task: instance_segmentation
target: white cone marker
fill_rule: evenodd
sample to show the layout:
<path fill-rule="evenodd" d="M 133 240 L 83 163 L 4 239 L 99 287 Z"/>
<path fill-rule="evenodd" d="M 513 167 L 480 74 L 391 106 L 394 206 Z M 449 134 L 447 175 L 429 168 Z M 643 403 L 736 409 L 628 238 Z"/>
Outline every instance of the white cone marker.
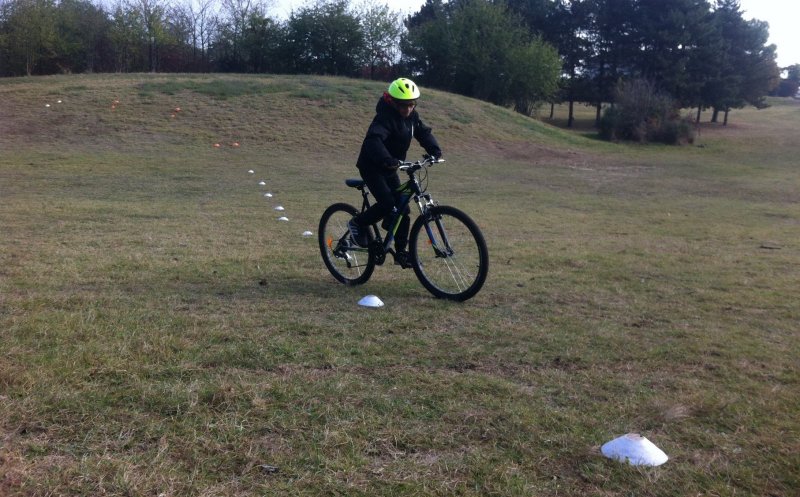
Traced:
<path fill-rule="evenodd" d="M 601 448 L 602 454 L 610 459 L 614 459 L 634 465 L 654 466 L 658 466 L 664 463 L 668 460 L 668 456 L 660 449 L 646 438 L 636 433 L 629 433 L 604 444 Z"/>

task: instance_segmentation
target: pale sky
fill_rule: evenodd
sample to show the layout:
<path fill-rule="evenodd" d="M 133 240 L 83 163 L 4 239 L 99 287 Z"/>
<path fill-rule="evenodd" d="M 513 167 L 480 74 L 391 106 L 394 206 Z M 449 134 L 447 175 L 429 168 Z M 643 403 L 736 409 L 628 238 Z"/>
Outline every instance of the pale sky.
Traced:
<path fill-rule="evenodd" d="M 748 19 L 756 18 L 768 22 L 770 27 L 770 36 L 769 43 L 777 45 L 777 62 L 780 67 L 796 64 L 800 64 L 800 0 L 740 0 L 741 9 L 745 12 L 743 18 Z M 418 11 L 425 0 L 386 0 L 390 7 L 405 14 L 409 14 Z M 286 18 L 293 8 L 297 8 L 311 2 L 303 0 L 275 0 L 274 12 L 281 17 Z M 355 4 L 359 0 L 350 0 Z"/>
<path fill-rule="evenodd" d="M 795 0 L 740 0 L 741 9 L 745 12 L 743 18 L 748 19 L 755 18 L 769 23 L 770 38 L 768 42 L 777 45 L 777 62 L 780 67 L 784 67 L 795 64 L 800 64 L 800 28 L 797 23 L 800 19 L 800 3 Z"/>

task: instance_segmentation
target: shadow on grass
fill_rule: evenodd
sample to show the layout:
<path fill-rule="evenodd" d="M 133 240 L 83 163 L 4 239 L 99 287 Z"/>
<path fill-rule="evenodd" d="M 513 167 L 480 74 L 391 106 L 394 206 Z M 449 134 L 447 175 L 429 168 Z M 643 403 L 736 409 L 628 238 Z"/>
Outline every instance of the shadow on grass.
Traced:
<path fill-rule="evenodd" d="M 162 273 L 157 277 L 147 280 L 128 281 L 115 286 L 117 290 L 136 298 L 156 295 L 188 302 L 219 299 L 241 302 L 256 302 L 266 300 L 276 301 L 306 299 L 318 300 L 337 299 L 358 299 L 369 294 L 378 294 L 381 298 L 402 299 L 418 297 L 433 298 L 419 283 L 413 275 L 409 274 L 407 278 L 399 279 L 395 278 L 387 279 L 376 275 L 366 284 L 355 286 L 347 286 L 336 281 L 328 274 L 321 270 L 310 276 L 303 277 L 287 274 L 273 274 L 266 276 L 255 271 L 250 271 L 237 276 L 229 275 L 221 276 L 211 273 L 207 277 L 195 274 L 191 276 Z"/>

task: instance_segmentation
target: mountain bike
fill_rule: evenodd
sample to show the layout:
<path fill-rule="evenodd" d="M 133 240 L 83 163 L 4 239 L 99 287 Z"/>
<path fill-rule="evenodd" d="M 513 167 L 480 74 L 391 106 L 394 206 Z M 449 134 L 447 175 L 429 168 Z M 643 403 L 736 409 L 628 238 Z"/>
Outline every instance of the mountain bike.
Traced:
<path fill-rule="evenodd" d="M 424 287 L 438 298 L 459 301 L 464 301 L 476 295 L 483 285 L 488 274 L 489 260 L 487 245 L 479 227 L 467 214 L 451 206 L 439 205 L 427 191 L 429 168 L 445 161 L 426 155 L 422 160 L 402 163 L 398 169 L 408 175 L 408 180 L 398 188 L 399 198 L 396 207 L 383 223 L 384 234 L 376 223 L 367 229 L 369 242 L 366 248 L 358 247 L 351 238 L 347 222 L 360 212 L 352 204 L 336 203 L 327 208 L 320 219 L 318 234 L 319 246 L 323 261 L 335 279 L 347 285 L 358 285 L 367 282 L 377 266 L 384 263 L 389 253 L 397 260 L 392 244 L 407 204 L 413 200 L 419 208 L 419 215 L 410 228 L 409 237 L 410 262 L 415 274 Z M 361 213 L 370 207 L 369 191 L 363 179 L 345 179 L 346 185 L 360 191 L 362 198 Z"/>

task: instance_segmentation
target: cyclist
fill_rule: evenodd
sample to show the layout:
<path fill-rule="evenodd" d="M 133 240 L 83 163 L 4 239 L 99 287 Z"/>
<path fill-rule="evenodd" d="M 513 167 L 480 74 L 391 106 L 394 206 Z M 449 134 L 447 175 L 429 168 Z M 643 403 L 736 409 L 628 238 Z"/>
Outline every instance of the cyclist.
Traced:
<path fill-rule="evenodd" d="M 368 228 L 393 212 L 400 194 L 397 190 L 401 183 L 397 171 L 401 162 L 405 161 L 412 137 L 416 139 L 429 155 L 438 158 L 443 154 L 429 126 L 425 125 L 415 109 L 420 92 L 416 84 L 408 78 L 399 78 L 392 82 L 377 104 L 376 113 L 368 129 L 356 164 L 362 177 L 376 201 L 371 207 L 351 220 L 348 225 L 353 243 L 361 247 L 368 246 Z M 395 235 L 395 262 L 404 268 L 411 267 L 406 250 L 410 223 L 409 209 L 406 204 L 403 213 L 403 217 Z M 391 228 L 384 223 L 385 230 Z"/>

